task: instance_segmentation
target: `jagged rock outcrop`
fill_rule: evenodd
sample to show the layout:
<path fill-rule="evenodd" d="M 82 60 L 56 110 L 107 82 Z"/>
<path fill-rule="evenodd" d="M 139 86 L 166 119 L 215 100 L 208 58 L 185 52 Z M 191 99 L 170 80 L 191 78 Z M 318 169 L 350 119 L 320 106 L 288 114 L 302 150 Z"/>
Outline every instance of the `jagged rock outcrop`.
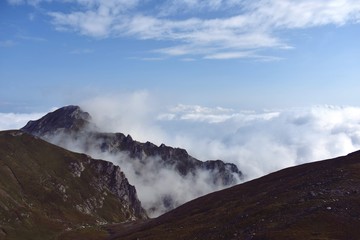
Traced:
<path fill-rule="evenodd" d="M 147 219 L 147 215 L 138 198 L 134 186 L 130 185 L 126 177 L 119 167 L 102 160 L 95 160 L 87 155 L 71 152 L 30 135 L 20 131 L 6 131 L 0 133 L 0 227 L 2 235 L 6 235 L 5 239 L 54 239 L 58 233 L 74 229 L 105 224 Z"/>
<path fill-rule="evenodd" d="M 201 161 L 189 155 L 185 149 L 169 147 L 164 144 L 158 146 L 150 142 L 142 143 L 132 139 L 131 135 L 125 135 L 122 133 L 107 133 L 99 132 L 91 121 L 91 117 L 89 113 L 82 111 L 78 106 L 68 106 L 57 110 L 48 114 L 36 121 L 31 121 L 24 127 L 21 130 L 44 139 L 60 146 L 85 153 L 90 155 L 96 152 L 111 154 L 113 156 L 120 156 L 120 153 L 126 155 L 128 163 L 133 164 L 137 176 L 141 177 L 151 171 L 157 171 L 162 168 L 170 169 L 176 174 L 188 179 L 197 177 L 201 173 L 205 173 L 207 178 L 205 183 L 212 189 L 217 190 L 234 185 L 242 179 L 242 172 L 233 164 L 224 162 L 220 160 Z M 161 204 L 165 209 L 169 210 L 184 202 L 175 202 L 171 195 L 167 194 L 163 194 L 157 203 L 147 208 L 148 211 L 154 212 Z M 151 164 L 157 166 L 148 169 Z M 76 149 L 72 149 L 75 145 Z"/>
<path fill-rule="evenodd" d="M 116 166 L 110 162 L 99 160 L 95 161 L 91 161 L 89 165 L 94 169 L 98 176 L 97 184 L 100 189 L 107 189 L 113 194 L 119 198 L 125 200 L 124 202 L 130 211 L 129 211 L 127 216 L 133 220 L 140 219 L 146 219 L 147 215 L 145 211 L 142 207 L 140 202 L 137 196 L 136 190 L 134 186 L 130 185 L 125 175 L 121 170 L 119 166 Z"/>

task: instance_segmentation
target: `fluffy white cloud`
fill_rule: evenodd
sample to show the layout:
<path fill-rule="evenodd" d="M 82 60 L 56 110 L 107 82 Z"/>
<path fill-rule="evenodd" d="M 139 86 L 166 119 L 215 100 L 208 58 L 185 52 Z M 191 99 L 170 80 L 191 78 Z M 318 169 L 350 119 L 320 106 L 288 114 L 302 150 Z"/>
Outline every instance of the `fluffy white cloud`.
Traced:
<path fill-rule="evenodd" d="M 288 49 L 292 46 L 275 33 L 279 30 L 284 30 L 302 28 L 317 27 L 331 24 L 339 26 L 349 23 L 358 23 L 360 19 L 360 3 L 356 0 L 320 0 L 316 1 L 308 0 L 258 0 L 254 1 L 238 0 L 212 0 L 208 1 L 194 0 L 143 1 L 139 0 L 110 0 L 106 1 L 94 0 L 75 0 L 73 10 L 67 11 L 56 9 L 48 9 L 48 15 L 52 18 L 52 22 L 58 30 L 74 31 L 80 34 L 98 38 L 127 36 L 139 39 L 148 39 L 166 41 L 173 45 L 167 48 L 155 49 L 154 52 L 172 56 L 189 55 L 204 57 L 210 59 L 252 58 L 268 60 L 278 59 L 249 52 L 249 50 L 256 51 L 269 48 Z M 46 0 L 21 1 L 17 0 L 8 0 L 10 4 L 18 5 L 22 3 L 40 4 Z M 64 0 L 63 3 L 70 4 Z"/>
<path fill-rule="evenodd" d="M 360 148 L 360 107 L 317 106 L 305 108 L 258 111 L 240 111 L 218 107 L 212 108 L 193 105 L 178 105 L 165 110 L 163 103 L 155 101 L 149 93 L 141 92 L 127 96 L 127 101 L 111 98 L 99 101 L 90 101 L 86 108 L 91 113 L 104 117 L 94 117 L 99 126 L 105 126 L 107 131 L 117 131 L 132 135 L 134 139 L 142 141 L 151 141 L 158 145 L 162 143 L 176 147 L 181 147 L 187 149 L 189 153 L 199 159 L 205 160 L 212 159 L 221 159 L 225 161 L 234 163 L 246 174 L 249 179 L 263 175 L 282 168 L 308 162 L 344 155 Z"/>
<path fill-rule="evenodd" d="M 282 168 L 299 164 L 333 157 L 349 153 L 360 148 L 360 108 L 354 107 L 316 106 L 310 108 L 257 112 L 233 112 L 225 114 L 216 114 L 209 112 L 180 111 L 176 113 L 170 110 L 171 118 L 161 118 L 162 121 L 172 122 L 182 127 L 175 138 L 170 138 L 171 143 L 185 148 L 197 157 L 204 159 L 221 159 L 235 163 L 251 178 L 263 175 Z M 193 130 L 200 122 L 202 125 L 201 129 Z M 213 119 L 222 119 L 217 122 Z"/>
<path fill-rule="evenodd" d="M 105 132 L 121 132 L 132 135 L 136 140 L 145 142 L 149 140 L 153 141 L 154 143 L 161 144 L 163 139 L 165 139 L 164 134 L 160 126 L 156 124 L 155 120 L 159 110 L 159 105 L 154 98 L 150 96 L 149 92 L 145 91 L 139 91 L 132 93 L 126 93 L 114 95 L 103 96 L 89 99 L 84 101 L 80 104 L 82 108 L 90 113 L 93 119 L 93 120 L 100 129 Z M 152 136 L 151 139 L 147 137 Z"/>

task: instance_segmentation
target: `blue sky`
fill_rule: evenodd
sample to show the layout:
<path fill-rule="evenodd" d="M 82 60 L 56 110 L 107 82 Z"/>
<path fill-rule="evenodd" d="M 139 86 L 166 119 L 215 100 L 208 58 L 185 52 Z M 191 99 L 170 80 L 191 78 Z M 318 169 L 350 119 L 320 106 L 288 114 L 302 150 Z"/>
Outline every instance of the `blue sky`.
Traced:
<path fill-rule="evenodd" d="M 0 112 L 23 112 L 46 111 L 52 107 L 78 103 L 88 97 L 111 93 L 118 94 L 146 90 L 168 104 L 198 104 L 211 107 L 218 106 L 240 109 L 284 108 L 325 104 L 359 106 L 358 96 L 360 69 L 360 1 L 342 0 L 296 0 L 251 0 L 182 0 L 102 0 L 9 0 L 0 2 Z"/>

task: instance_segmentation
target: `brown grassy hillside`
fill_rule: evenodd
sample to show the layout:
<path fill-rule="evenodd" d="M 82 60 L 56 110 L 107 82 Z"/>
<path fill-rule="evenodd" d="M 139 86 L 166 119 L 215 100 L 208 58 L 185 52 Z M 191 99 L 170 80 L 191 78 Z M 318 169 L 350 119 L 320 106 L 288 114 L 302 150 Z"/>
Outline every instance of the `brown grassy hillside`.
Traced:
<path fill-rule="evenodd" d="M 136 239 L 146 240 L 155 239 L 212 239 L 216 240 L 223 239 L 292 240 L 315 239 L 319 240 L 342 239 L 360 239 L 360 151 L 347 156 L 303 165 L 282 170 L 252 181 L 221 191 L 213 193 L 187 203 L 172 211 L 158 218 L 136 226 L 128 226 L 120 225 L 108 227 L 114 234 L 111 239 L 125 240 Z"/>
<path fill-rule="evenodd" d="M 0 239 L 56 239 L 59 234 L 76 229 L 85 229 L 89 226 L 98 226 L 104 224 L 115 223 L 147 218 L 137 198 L 135 188 L 129 184 L 120 169 L 111 163 L 99 160 L 93 160 L 88 156 L 71 152 L 19 131 L 0 132 Z"/>

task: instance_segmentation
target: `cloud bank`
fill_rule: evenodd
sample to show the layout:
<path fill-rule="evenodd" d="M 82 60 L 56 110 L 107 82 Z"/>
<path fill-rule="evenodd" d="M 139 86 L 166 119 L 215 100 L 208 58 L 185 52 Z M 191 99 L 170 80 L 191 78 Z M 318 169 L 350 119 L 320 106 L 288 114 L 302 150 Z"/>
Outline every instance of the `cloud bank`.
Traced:
<path fill-rule="evenodd" d="M 168 47 L 150 50 L 154 53 L 166 56 L 197 57 L 208 59 L 220 59 L 251 58 L 269 60 L 278 60 L 279 58 L 262 54 L 260 52 L 267 49 L 290 49 L 295 47 L 280 36 L 279 31 L 319 27 L 329 25 L 342 26 L 346 24 L 358 24 L 360 19 L 360 3 L 356 0 L 320 0 L 316 1 L 308 0 L 256 0 L 252 1 L 236 0 L 211 0 L 207 1 L 197 0 L 186 1 L 174 0 L 157 1 L 153 0 L 110 0 L 106 1 L 94 0 L 57 1 L 47 0 L 7 0 L 13 5 L 29 4 L 35 6 L 40 5 L 57 31 L 69 31 L 98 39 L 128 37 L 140 40 L 151 40 L 167 42 Z M 65 11 L 63 6 L 72 5 Z"/>
<path fill-rule="evenodd" d="M 342 106 L 327 106 L 327 105 L 288 109 L 255 111 L 242 111 L 220 107 L 207 107 L 195 105 L 185 105 L 181 104 L 168 108 L 152 100 L 154 97 L 145 92 L 133 94 L 127 102 L 113 97 L 89 101 L 82 106 L 95 116 L 108 116 L 104 118 L 94 118 L 98 126 L 105 126 L 105 130 L 109 132 L 122 132 L 130 135 L 135 139 L 141 141 L 151 141 L 158 145 L 162 143 L 175 147 L 185 148 L 192 155 L 200 160 L 219 159 L 236 164 L 246 175 L 247 180 L 287 167 L 313 161 L 320 160 L 347 154 L 360 148 L 360 107 Z"/>
<path fill-rule="evenodd" d="M 172 117 L 165 120 L 172 122 L 187 122 L 183 125 L 182 133 L 173 143 L 186 148 L 197 157 L 210 158 L 220 158 L 235 163 L 250 179 L 287 167 L 346 154 L 359 149 L 360 145 L 360 107 L 314 106 L 308 108 L 255 112 L 236 112 L 225 114 L 215 114 L 207 112 L 198 112 L 194 114 L 191 110 L 187 112 L 174 111 Z M 198 132 L 190 129 L 196 127 L 201 122 L 203 129 Z M 210 133 L 204 129 L 211 129 Z"/>
<path fill-rule="evenodd" d="M 344 106 L 314 106 L 301 108 L 257 111 L 238 110 L 221 107 L 209 107 L 179 104 L 169 107 L 148 92 L 143 91 L 116 96 L 109 96 L 90 99 L 82 102 L 80 106 L 91 114 L 96 125 L 104 132 L 120 132 L 131 135 L 133 139 L 143 142 L 150 141 L 158 145 L 164 143 L 171 146 L 184 148 L 192 155 L 200 160 L 219 159 L 234 163 L 247 175 L 247 179 L 255 178 L 282 168 L 312 161 L 334 157 L 352 152 L 360 148 L 360 107 Z M 0 113 L 0 130 L 21 128 L 29 120 L 39 119 L 44 113 L 23 114 L 6 113 Z"/>

